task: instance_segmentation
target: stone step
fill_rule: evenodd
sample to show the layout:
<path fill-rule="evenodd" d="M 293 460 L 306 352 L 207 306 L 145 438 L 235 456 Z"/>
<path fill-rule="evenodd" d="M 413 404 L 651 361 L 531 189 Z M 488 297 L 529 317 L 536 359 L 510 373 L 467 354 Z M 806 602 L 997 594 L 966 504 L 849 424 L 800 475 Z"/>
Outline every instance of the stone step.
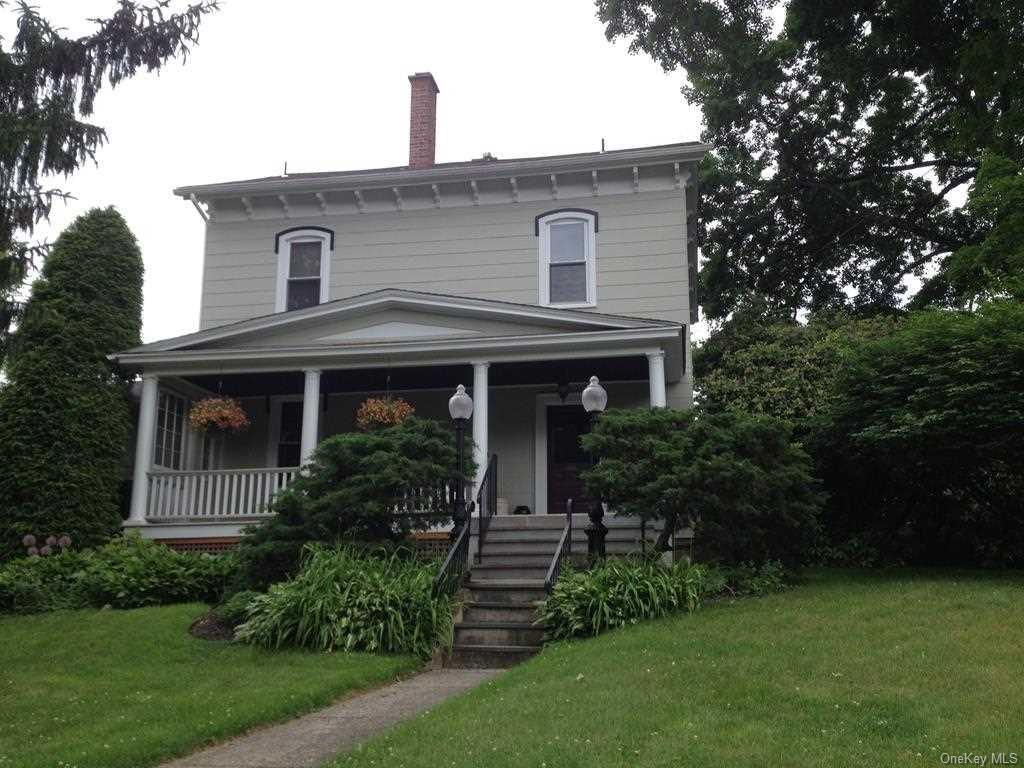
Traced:
<path fill-rule="evenodd" d="M 531 647 L 540 645 L 543 641 L 544 627 L 534 626 L 528 622 L 472 622 L 462 621 L 455 625 L 455 645 L 460 646 L 472 645 L 485 646 L 526 646 Z"/>
<path fill-rule="evenodd" d="M 549 541 L 524 541 L 520 540 L 494 541 L 488 538 L 481 549 L 482 557 L 497 556 L 517 555 L 551 557 L 555 553 L 558 543 L 557 538 Z"/>
<path fill-rule="evenodd" d="M 537 605 L 533 602 L 523 603 L 481 601 L 464 604 L 462 611 L 462 620 L 469 622 L 507 622 L 532 623 L 535 617 Z"/>
<path fill-rule="evenodd" d="M 474 568 L 491 566 L 500 567 L 504 566 L 525 568 L 529 567 L 548 568 L 554 555 L 554 550 L 548 553 L 538 552 L 494 553 L 486 547 L 481 554 L 481 560 Z"/>
<path fill-rule="evenodd" d="M 562 528 L 514 529 L 499 529 L 491 528 L 487 533 L 484 540 L 484 548 L 494 543 L 523 542 L 537 542 L 556 546 L 561 536 Z"/>
<path fill-rule="evenodd" d="M 504 668 L 513 666 L 531 657 L 541 650 L 541 646 L 519 646 L 475 645 L 471 644 L 463 645 L 456 644 L 453 648 L 446 661 L 445 666 L 455 668 Z"/>
<path fill-rule="evenodd" d="M 546 598 L 543 580 L 532 579 L 522 580 L 480 581 L 473 576 L 465 587 L 470 591 L 473 602 L 518 604 L 533 604 Z"/>
<path fill-rule="evenodd" d="M 497 581 L 526 579 L 544 582 L 550 562 L 538 565 L 490 565 L 484 564 L 472 566 L 472 580 L 477 581 Z"/>

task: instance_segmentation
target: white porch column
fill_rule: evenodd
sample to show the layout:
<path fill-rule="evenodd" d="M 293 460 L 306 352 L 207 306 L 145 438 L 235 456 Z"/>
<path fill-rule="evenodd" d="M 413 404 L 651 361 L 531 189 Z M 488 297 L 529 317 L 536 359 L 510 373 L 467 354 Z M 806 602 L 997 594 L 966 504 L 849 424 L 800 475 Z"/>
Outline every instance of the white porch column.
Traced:
<path fill-rule="evenodd" d="M 647 353 L 649 372 L 650 404 L 651 408 L 666 408 L 666 393 L 664 359 L 664 350 L 659 350 Z"/>
<path fill-rule="evenodd" d="M 473 381 L 472 396 L 474 404 L 472 419 L 472 433 L 474 444 L 474 460 L 477 468 L 476 479 L 474 486 L 475 491 L 479 490 L 489 460 L 488 429 L 488 376 L 489 362 L 473 361 Z"/>
<path fill-rule="evenodd" d="M 318 422 L 320 410 L 320 381 L 321 371 L 316 369 L 304 370 L 305 378 L 302 417 L 302 426 L 300 444 L 300 465 L 305 465 L 309 460 L 318 443 Z"/>
<path fill-rule="evenodd" d="M 143 374 L 138 422 L 130 513 L 126 525 L 145 525 L 148 494 L 148 474 L 151 467 L 154 449 L 154 437 L 157 414 L 159 381 L 157 376 Z"/>

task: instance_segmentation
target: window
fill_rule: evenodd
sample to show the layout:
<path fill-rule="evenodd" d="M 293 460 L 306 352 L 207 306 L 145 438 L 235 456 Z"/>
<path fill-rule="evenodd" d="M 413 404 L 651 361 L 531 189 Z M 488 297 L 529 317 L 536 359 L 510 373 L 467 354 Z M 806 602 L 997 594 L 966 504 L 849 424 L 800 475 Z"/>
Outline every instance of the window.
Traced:
<path fill-rule="evenodd" d="M 540 215 L 536 221 L 536 232 L 540 240 L 540 301 L 541 305 L 574 306 L 594 306 L 596 302 L 595 236 L 597 231 L 597 213 L 580 209 L 565 209 Z"/>
<path fill-rule="evenodd" d="M 303 405 L 302 401 L 285 401 L 280 404 L 280 426 L 277 447 L 277 467 L 297 467 L 301 464 L 300 455 Z"/>
<path fill-rule="evenodd" d="M 179 470 L 183 468 L 184 427 L 186 411 L 186 399 L 165 392 L 160 395 L 157 415 L 154 456 L 153 462 L 156 466 L 166 469 Z"/>
<path fill-rule="evenodd" d="M 289 311 L 307 308 L 328 301 L 328 282 L 331 253 L 333 249 L 333 232 L 320 228 L 301 228 L 279 232 L 274 243 L 278 254 L 278 277 L 276 311 Z"/>

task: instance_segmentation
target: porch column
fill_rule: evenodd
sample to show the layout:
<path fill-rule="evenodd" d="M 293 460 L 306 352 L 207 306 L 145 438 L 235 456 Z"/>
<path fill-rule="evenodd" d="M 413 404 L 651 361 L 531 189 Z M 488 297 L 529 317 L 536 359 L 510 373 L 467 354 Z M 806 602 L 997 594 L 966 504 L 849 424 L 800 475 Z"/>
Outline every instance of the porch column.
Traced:
<path fill-rule="evenodd" d="M 154 436 L 158 405 L 158 394 L 159 382 L 158 377 L 145 373 L 142 378 L 142 387 L 138 421 L 133 480 L 129 519 L 126 525 L 145 525 L 148 493 L 148 474 L 150 470 L 154 451 Z"/>
<path fill-rule="evenodd" d="M 489 362 L 475 361 L 473 365 L 473 382 L 472 395 L 474 403 L 474 408 L 472 418 L 472 426 L 474 446 L 474 459 L 477 469 L 474 489 L 479 490 L 489 459 L 488 432 L 488 376 Z"/>
<path fill-rule="evenodd" d="M 664 350 L 658 350 L 647 353 L 649 372 L 650 404 L 651 408 L 666 408 L 666 394 L 664 360 Z"/>
<path fill-rule="evenodd" d="M 316 369 L 309 369 L 304 371 L 305 377 L 302 416 L 302 426 L 300 444 L 300 464 L 305 465 L 309 460 L 318 443 L 318 423 L 320 408 L 320 381 L 321 371 Z"/>

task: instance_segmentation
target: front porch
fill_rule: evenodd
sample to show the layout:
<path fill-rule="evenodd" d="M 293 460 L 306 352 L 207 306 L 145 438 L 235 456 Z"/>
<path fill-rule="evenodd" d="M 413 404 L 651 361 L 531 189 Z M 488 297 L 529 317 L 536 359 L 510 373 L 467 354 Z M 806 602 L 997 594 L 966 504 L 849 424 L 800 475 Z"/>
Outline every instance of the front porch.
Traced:
<path fill-rule="evenodd" d="M 267 515 L 270 500 L 296 477 L 320 440 L 355 429 L 355 411 L 366 397 L 387 394 L 407 400 L 420 416 L 448 422 L 447 401 L 458 384 L 465 384 L 475 403 L 471 427 L 478 473 L 471 499 L 493 454 L 497 459 L 495 513 L 564 514 L 566 499 L 583 497 L 578 473 L 588 461 L 579 448 L 578 437 L 588 427 L 579 394 L 592 374 L 598 376 L 609 393 L 609 407 L 687 405 L 690 385 L 685 379 L 680 327 L 669 323 L 615 319 L 568 310 L 515 309 L 515 324 L 506 321 L 510 310 L 499 302 L 473 302 L 474 307 L 432 307 L 431 326 L 409 317 L 417 298 L 389 296 L 383 307 L 351 313 L 345 305 L 328 314 L 321 307 L 273 316 L 267 328 L 249 328 L 260 320 L 150 345 L 116 356 L 121 365 L 135 367 L 143 374 L 130 516 L 125 524 L 147 538 L 200 540 L 238 537 L 245 526 Z M 194 401 L 217 394 L 237 398 L 250 418 L 251 428 L 240 434 L 214 437 L 192 431 L 186 413 Z M 432 491 L 412 488 L 402 511 L 415 512 L 418 504 L 437 502 Z M 282 328 L 312 313 L 300 335 L 290 329 L 288 344 L 279 344 Z M 488 322 L 492 332 L 499 317 L 506 322 L 500 335 L 484 335 L 478 324 Z M 398 307 L 406 312 L 400 324 L 393 319 Z M 464 328 L 456 334 L 450 325 L 455 319 Z M 593 325 L 627 325 L 593 331 Z M 397 334 L 397 338 L 377 338 L 377 333 Z"/>

